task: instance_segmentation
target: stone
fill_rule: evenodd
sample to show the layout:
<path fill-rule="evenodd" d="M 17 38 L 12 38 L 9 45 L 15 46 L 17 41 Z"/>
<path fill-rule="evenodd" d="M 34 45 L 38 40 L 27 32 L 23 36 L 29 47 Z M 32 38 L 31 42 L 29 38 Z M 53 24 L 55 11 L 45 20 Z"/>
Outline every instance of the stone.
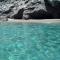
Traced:
<path fill-rule="evenodd" d="M 22 19 L 24 9 L 23 8 L 19 10 L 15 15 L 11 16 L 11 18 L 18 19 Z"/>
<path fill-rule="evenodd" d="M 23 18 L 26 19 L 41 19 L 52 18 L 52 16 L 50 16 L 50 15 L 46 9 L 45 4 L 43 1 L 41 4 L 41 1 L 37 1 L 36 3 L 34 2 L 32 2 L 28 5 L 27 6 L 24 10 L 23 14 Z M 43 5 L 43 3 L 44 3 L 44 4 Z"/>
<path fill-rule="evenodd" d="M 56 18 L 60 18 L 60 1 L 58 0 L 57 1 L 51 0 L 2 0 L 4 1 L 0 1 L 0 16 L 5 16 L 7 18 L 22 19 L 49 19 Z"/>
<path fill-rule="evenodd" d="M 45 2 L 46 8 L 49 14 L 51 14 L 54 19 L 59 19 L 60 17 L 60 1 L 58 0 L 45 0 Z"/>

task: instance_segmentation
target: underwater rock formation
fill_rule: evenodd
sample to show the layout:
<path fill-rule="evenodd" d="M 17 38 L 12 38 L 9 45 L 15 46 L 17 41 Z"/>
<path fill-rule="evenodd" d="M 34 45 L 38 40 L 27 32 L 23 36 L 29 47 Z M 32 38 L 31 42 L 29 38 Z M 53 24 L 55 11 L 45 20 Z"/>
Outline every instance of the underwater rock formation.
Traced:
<path fill-rule="evenodd" d="M 58 0 L 57 1 L 51 0 L 2 0 L 4 1 L 0 0 L 0 16 L 3 16 L 9 18 L 20 19 L 24 18 L 22 19 L 47 19 L 56 18 L 60 18 L 60 1 Z"/>

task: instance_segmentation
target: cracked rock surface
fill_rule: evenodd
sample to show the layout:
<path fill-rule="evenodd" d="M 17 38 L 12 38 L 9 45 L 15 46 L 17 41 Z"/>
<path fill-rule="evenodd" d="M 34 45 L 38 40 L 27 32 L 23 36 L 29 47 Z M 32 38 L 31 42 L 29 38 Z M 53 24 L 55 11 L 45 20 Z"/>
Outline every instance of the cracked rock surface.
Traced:
<path fill-rule="evenodd" d="M 56 18 L 60 18 L 60 1 L 58 0 L 57 1 L 51 0 L 0 0 L 0 17 L 10 18 L 19 19 L 45 19 Z"/>

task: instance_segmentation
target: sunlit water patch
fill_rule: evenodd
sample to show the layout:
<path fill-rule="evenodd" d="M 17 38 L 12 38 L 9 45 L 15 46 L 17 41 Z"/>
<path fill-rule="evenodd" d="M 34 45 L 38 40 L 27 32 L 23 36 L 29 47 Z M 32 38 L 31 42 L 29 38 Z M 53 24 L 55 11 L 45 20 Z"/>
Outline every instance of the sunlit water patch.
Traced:
<path fill-rule="evenodd" d="M 22 24 L 18 23 L 0 23 L 0 60 L 60 60 L 60 24 L 37 24 L 31 23 L 32 24 L 25 23 L 27 24 L 20 23 Z"/>

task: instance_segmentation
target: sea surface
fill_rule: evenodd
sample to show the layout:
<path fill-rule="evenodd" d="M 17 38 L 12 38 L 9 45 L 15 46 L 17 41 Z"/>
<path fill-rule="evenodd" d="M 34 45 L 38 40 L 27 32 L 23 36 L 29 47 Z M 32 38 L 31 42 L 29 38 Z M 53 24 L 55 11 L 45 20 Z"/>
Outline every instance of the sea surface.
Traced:
<path fill-rule="evenodd" d="M 56 23 L 57 24 L 48 24 L 38 23 L 40 24 L 34 23 L 0 23 L 0 60 L 60 60 L 60 24 Z"/>

